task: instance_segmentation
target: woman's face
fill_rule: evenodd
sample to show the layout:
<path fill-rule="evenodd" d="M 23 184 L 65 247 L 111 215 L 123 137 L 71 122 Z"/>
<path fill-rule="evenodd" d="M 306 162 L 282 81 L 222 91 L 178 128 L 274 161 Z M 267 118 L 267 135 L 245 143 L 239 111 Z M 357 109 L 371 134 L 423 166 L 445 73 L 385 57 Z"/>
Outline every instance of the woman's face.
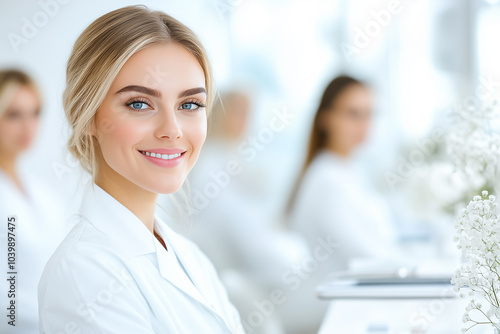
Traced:
<path fill-rule="evenodd" d="M 330 144 L 345 152 L 349 152 L 357 146 L 363 143 L 368 135 L 372 113 L 372 98 L 370 92 L 365 86 L 356 84 L 345 88 L 339 95 L 332 106 L 330 111 L 326 113 L 327 117 L 326 123 Z"/>
<path fill-rule="evenodd" d="M 157 193 L 173 193 L 179 189 L 196 161 L 206 137 L 207 127 L 205 78 L 203 70 L 194 56 L 179 44 L 169 43 L 149 47 L 134 54 L 121 69 L 96 115 L 92 133 L 97 138 L 100 148 L 99 173 L 105 169 L 102 164 L 106 164 L 115 172 L 144 189 Z"/>
<path fill-rule="evenodd" d="M 16 155 L 29 148 L 32 143 L 38 128 L 39 120 L 40 102 L 36 93 L 29 86 L 20 86 L 16 91 L 13 96 L 10 104 L 0 118 L 0 154 Z"/>
<path fill-rule="evenodd" d="M 234 94 L 225 104 L 224 102 L 225 114 L 223 119 L 224 123 L 224 130 L 229 138 L 235 140 L 239 140 L 244 133 L 247 126 L 248 116 L 250 109 L 250 101 L 249 97 L 242 94 Z"/>

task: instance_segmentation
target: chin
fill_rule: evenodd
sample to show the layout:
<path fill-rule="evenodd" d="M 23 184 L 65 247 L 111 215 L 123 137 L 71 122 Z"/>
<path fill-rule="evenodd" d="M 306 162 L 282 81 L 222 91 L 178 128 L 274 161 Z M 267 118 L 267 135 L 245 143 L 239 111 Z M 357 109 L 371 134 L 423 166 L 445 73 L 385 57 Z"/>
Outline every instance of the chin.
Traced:
<path fill-rule="evenodd" d="M 172 182 L 165 182 L 165 184 L 155 184 L 148 188 L 152 191 L 159 194 L 171 194 L 176 192 L 181 189 L 182 186 L 184 182 L 184 178 L 183 180 L 169 180 Z"/>

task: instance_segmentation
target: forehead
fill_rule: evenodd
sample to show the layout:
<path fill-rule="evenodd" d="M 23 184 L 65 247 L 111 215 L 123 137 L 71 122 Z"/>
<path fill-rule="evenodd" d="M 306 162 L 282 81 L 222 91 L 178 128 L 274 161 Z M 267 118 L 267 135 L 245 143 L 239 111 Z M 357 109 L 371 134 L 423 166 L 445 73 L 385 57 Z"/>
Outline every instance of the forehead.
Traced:
<path fill-rule="evenodd" d="M 370 101 L 371 97 L 371 93 L 369 89 L 365 86 L 356 84 L 357 85 L 351 85 L 343 89 L 338 96 L 337 102 L 342 103 L 361 103 Z"/>
<path fill-rule="evenodd" d="M 196 87 L 205 87 L 205 78 L 203 69 L 196 58 L 184 47 L 177 43 L 167 43 L 150 46 L 132 55 L 122 68 L 116 78 L 110 90 L 115 91 L 126 85 L 141 85 L 160 90 L 167 95 L 169 91 L 176 92 Z"/>
<path fill-rule="evenodd" d="M 26 85 L 20 85 L 16 88 L 11 96 L 10 103 L 8 108 L 20 108 L 18 109 L 38 108 L 40 103 L 38 96 L 34 89 Z"/>

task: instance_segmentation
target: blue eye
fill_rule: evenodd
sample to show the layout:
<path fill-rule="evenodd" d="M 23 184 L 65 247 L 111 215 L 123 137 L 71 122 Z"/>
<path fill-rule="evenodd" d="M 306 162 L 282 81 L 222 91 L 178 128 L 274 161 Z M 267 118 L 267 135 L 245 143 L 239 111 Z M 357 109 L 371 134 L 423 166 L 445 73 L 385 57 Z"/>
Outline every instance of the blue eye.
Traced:
<path fill-rule="evenodd" d="M 194 110 L 198 109 L 201 106 L 195 103 L 190 102 L 188 103 L 184 103 L 181 105 L 181 109 Z"/>
<path fill-rule="evenodd" d="M 147 109 L 148 107 L 148 106 L 145 102 L 135 101 L 133 103 L 132 101 L 129 105 L 132 109 L 139 110 Z"/>
<path fill-rule="evenodd" d="M 190 102 L 186 102 L 180 105 L 179 109 L 182 109 L 190 111 L 197 111 L 200 109 L 205 108 L 205 106 L 203 103 L 195 101 L 188 101 Z"/>

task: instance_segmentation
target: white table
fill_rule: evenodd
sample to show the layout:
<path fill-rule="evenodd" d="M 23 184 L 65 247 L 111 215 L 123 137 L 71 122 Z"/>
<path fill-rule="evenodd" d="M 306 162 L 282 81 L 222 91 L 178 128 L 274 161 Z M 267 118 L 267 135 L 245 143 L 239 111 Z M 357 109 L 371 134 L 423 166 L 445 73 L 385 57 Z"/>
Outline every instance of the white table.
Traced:
<path fill-rule="evenodd" d="M 460 334 L 464 324 L 462 318 L 467 301 L 456 298 L 451 289 L 451 285 L 431 285 L 427 284 L 420 286 L 360 286 L 340 286 L 327 288 L 322 291 L 322 299 L 331 298 L 330 304 L 319 332 L 319 334 L 370 334 Z M 493 329 L 488 326 L 477 326 L 466 334 L 493 334 Z"/>

